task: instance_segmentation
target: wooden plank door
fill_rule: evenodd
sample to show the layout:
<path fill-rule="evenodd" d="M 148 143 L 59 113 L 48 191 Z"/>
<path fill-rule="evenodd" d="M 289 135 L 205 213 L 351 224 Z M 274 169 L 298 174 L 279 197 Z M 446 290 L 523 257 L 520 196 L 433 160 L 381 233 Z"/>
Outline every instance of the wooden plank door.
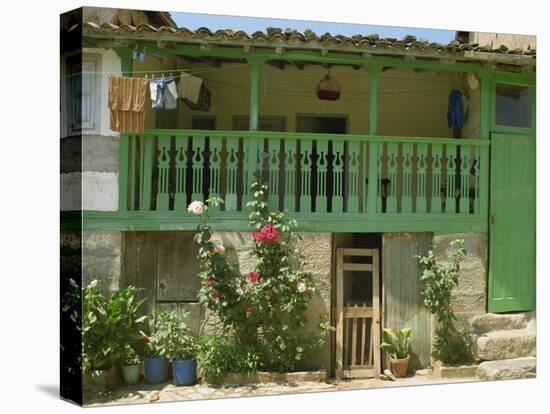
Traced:
<path fill-rule="evenodd" d="M 431 348 L 431 315 L 429 309 L 424 305 L 421 290 L 422 284 L 421 280 L 422 270 L 414 256 L 419 255 L 426 255 L 432 243 L 432 233 L 383 233 L 382 238 L 382 266 L 384 270 L 383 283 L 383 328 L 399 329 L 408 327 L 412 328 L 411 345 L 411 360 L 410 365 L 412 369 L 426 368 L 430 366 Z M 384 360 L 386 368 L 390 361 Z"/>
<path fill-rule="evenodd" d="M 380 374 L 380 331 L 379 280 L 379 249 L 337 248 L 337 274 L 336 311 L 337 315 L 336 338 L 336 375 L 337 379 L 345 378 L 376 377 Z M 359 281 L 362 288 L 353 292 L 354 286 L 351 277 L 352 273 L 356 273 L 355 281 Z M 371 289 L 364 289 L 365 285 Z"/>
<path fill-rule="evenodd" d="M 492 134 L 491 139 L 491 192 L 489 226 L 490 236 L 488 303 L 488 311 L 493 312 L 527 311 L 535 309 L 535 137 L 530 135 Z"/>

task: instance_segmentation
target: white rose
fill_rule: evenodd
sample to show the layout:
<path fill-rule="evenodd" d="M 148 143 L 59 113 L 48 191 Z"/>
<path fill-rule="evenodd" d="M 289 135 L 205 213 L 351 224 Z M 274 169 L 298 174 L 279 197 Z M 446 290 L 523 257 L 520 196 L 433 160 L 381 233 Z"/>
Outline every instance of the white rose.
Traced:
<path fill-rule="evenodd" d="M 196 215 L 200 215 L 204 213 L 204 203 L 201 201 L 194 201 L 188 206 L 187 211 Z"/>
<path fill-rule="evenodd" d="M 303 282 L 299 282 L 297 286 L 297 288 L 300 293 L 304 293 L 307 289 L 307 285 Z"/>

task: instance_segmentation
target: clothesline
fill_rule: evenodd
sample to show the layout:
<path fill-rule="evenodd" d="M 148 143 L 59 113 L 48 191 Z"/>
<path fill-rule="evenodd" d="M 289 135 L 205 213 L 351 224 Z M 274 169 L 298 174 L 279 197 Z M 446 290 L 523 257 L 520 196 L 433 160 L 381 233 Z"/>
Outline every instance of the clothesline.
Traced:
<path fill-rule="evenodd" d="M 199 74 L 222 70 L 237 67 L 242 65 L 234 64 L 236 65 L 229 65 L 225 67 L 205 69 L 166 69 L 156 70 L 136 71 L 132 71 L 132 75 L 137 74 L 167 74 L 169 75 L 164 77 L 170 77 L 177 78 L 182 77 L 189 74 Z M 118 76 L 121 72 L 117 73 L 110 71 L 82 71 L 70 74 L 62 75 L 62 77 L 69 77 L 76 76 L 84 74 L 99 75 L 105 76 L 114 75 Z M 174 75 L 170 76 L 170 74 L 176 73 L 180 72 L 180 75 Z"/>

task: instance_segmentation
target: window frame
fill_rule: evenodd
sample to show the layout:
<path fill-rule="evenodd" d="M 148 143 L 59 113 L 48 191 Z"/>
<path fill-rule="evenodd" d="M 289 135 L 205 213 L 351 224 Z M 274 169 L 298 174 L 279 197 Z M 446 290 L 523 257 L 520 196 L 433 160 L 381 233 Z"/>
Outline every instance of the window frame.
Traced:
<path fill-rule="evenodd" d="M 500 133 L 515 133 L 532 134 L 536 128 L 536 93 L 535 80 L 517 77 L 511 76 L 498 76 L 494 77 L 491 83 L 491 90 L 490 94 L 491 98 L 490 116 L 491 118 L 491 132 Z M 531 127 L 526 127 L 510 126 L 497 124 L 496 119 L 496 101 L 497 97 L 496 92 L 497 84 L 515 86 L 526 87 L 531 90 Z"/>

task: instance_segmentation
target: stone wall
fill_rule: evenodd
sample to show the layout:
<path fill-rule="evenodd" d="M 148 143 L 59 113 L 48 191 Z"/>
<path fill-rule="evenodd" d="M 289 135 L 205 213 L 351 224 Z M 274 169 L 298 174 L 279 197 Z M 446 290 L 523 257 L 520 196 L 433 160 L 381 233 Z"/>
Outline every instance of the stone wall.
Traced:
<path fill-rule="evenodd" d="M 486 233 L 466 233 L 464 234 L 434 235 L 433 241 L 436 257 L 440 260 L 444 262 L 446 257 L 446 251 L 450 242 L 456 239 L 464 239 L 465 247 L 467 253 L 463 263 L 461 265 L 458 286 L 453 292 L 452 297 L 452 306 L 458 320 L 459 325 L 463 327 L 469 326 L 469 320 L 474 316 L 486 313 L 487 277 L 487 237 Z"/>
<path fill-rule="evenodd" d="M 120 289 L 122 256 L 121 249 L 121 242 L 122 236 L 120 232 L 97 231 L 82 231 L 82 279 L 85 286 L 95 279 L 99 280 L 98 288 L 107 295 Z"/>

